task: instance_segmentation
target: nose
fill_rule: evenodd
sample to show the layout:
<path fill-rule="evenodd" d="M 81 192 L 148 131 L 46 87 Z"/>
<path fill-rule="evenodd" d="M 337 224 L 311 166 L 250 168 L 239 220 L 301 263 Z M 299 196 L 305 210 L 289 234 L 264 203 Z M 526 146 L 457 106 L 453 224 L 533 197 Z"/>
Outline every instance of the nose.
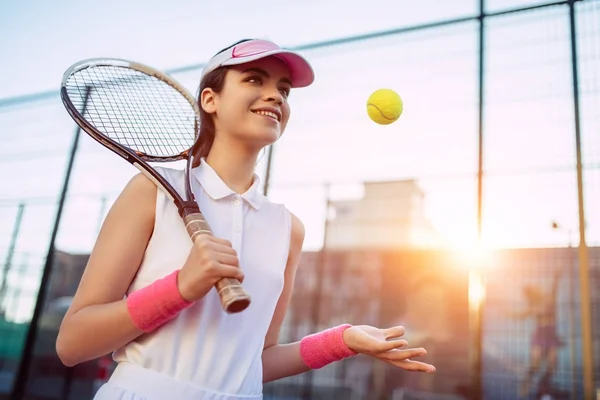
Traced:
<path fill-rule="evenodd" d="M 266 89 L 265 93 L 266 101 L 268 102 L 275 103 L 280 105 L 284 103 L 284 98 L 280 91 L 278 87 L 274 87 L 270 86 Z"/>

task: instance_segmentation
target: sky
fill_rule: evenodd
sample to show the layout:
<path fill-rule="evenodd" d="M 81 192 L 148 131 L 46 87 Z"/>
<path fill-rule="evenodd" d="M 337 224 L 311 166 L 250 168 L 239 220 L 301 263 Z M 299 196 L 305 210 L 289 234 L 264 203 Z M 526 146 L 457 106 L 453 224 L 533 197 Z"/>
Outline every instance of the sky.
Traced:
<path fill-rule="evenodd" d="M 0 39 L 0 46 L 3 50 L 3 59 L 12 61 L 2 63 L 0 83 L 2 97 L 56 89 L 63 71 L 72 63 L 85 58 L 105 55 L 142 61 L 161 69 L 165 69 L 203 62 L 218 50 L 241 38 L 250 37 L 265 37 L 287 46 L 291 46 L 420 23 L 427 21 L 473 14 L 475 10 L 475 1 L 455 0 L 453 5 L 436 0 L 423 0 L 417 8 L 408 1 L 385 0 L 368 7 L 341 0 L 289 2 L 259 6 L 255 3 L 237 0 L 216 2 L 180 0 L 137 0 L 125 2 L 114 0 L 100 2 L 65 0 L 57 2 L 4 0 L 1 6 L 0 25 L 4 34 Z"/>
<path fill-rule="evenodd" d="M 332 183 L 336 200 L 360 194 L 361 181 L 415 179 L 425 194 L 424 214 L 450 247 L 470 247 L 477 242 L 476 208 L 477 204 L 477 23 L 467 23 L 303 52 L 311 61 L 318 77 L 313 86 L 291 93 L 292 119 L 275 149 L 270 196 L 273 201 L 285 203 L 307 225 L 306 250 L 318 249 L 322 242 L 326 182 Z M 339 0 L 274 3 L 265 6 L 243 1 L 61 1 L 4 1 L 0 3 L 0 99 L 58 90 L 64 69 L 81 59 L 106 56 L 134 60 L 165 70 L 202 63 L 218 50 L 244 37 L 263 37 L 289 47 L 476 14 L 478 0 L 441 0 L 356 2 Z M 493 247 L 562 246 L 578 238 L 574 129 L 567 8 L 559 7 L 489 19 L 486 34 L 484 139 L 483 243 Z M 75 127 L 58 98 L 38 103 L 0 109 L 0 182 L 0 256 L 6 257 L 20 199 L 28 199 L 17 244 L 19 255 L 13 262 L 32 264 L 43 259 Z M 89 252 L 108 206 L 136 170 L 82 135 L 57 242 L 60 249 L 76 252 Z M 600 72 L 599 42 L 600 1 L 589 1 L 579 6 L 582 133 L 588 243 L 600 244 L 600 213 L 594 206 L 600 199 L 600 178 L 597 171 L 600 153 Z M 368 119 L 365 106 L 368 95 L 382 86 L 397 91 L 404 101 L 404 113 L 396 123 L 381 127 Z M 539 3 L 531 0 L 488 0 L 488 12 Z M 193 92 L 201 71 L 196 70 L 174 76 Z M 256 170 L 264 178 L 264 157 Z M 558 221 L 562 229 L 551 230 L 551 221 Z M 32 289 L 36 286 L 35 271 L 30 275 Z"/>

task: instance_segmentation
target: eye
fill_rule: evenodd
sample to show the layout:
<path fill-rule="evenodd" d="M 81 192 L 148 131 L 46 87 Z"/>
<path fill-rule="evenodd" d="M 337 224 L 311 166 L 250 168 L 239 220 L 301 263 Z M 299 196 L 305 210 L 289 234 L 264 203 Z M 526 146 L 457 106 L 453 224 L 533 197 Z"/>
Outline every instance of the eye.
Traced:
<path fill-rule="evenodd" d="M 243 81 L 251 83 L 262 84 L 262 77 L 261 77 L 257 75 L 253 75 L 255 76 L 249 76 Z"/>
<path fill-rule="evenodd" d="M 279 90 L 283 97 L 288 98 L 290 94 L 291 89 L 288 87 L 280 87 Z"/>

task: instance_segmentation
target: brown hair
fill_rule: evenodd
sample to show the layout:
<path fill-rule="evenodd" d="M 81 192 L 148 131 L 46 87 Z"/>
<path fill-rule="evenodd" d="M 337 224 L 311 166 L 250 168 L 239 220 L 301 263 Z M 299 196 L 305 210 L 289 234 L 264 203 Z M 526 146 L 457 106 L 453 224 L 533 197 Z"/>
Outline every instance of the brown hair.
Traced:
<path fill-rule="evenodd" d="M 201 104 L 201 95 L 203 90 L 210 87 L 214 92 L 219 93 L 223 88 L 228 69 L 227 67 L 219 67 L 203 77 L 199 85 L 197 103 L 200 110 L 200 129 L 199 136 L 195 145 L 194 162 L 194 166 L 198 166 L 201 158 L 208 156 L 215 138 L 215 128 L 212 116 L 203 110 Z M 254 39 L 243 39 L 218 51 L 215 56 L 240 43 L 252 40 Z"/>
<path fill-rule="evenodd" d="M 199 164 L 200 158 L 208 156 L 215 138 L 215 128 L 212 116 L 203 109 L 201 105 L 201 96 L 202 92 L 205 88 L 209 88 L 218 93 L 223 89 L 228 68 L 224 67 L 220 67 L 209 73 L 202 79 L 199 88 L 197 101 L 200 113 L 200 123 L 199 136 L 195 145 L 196 149 L 194 156 L 195 160 L 195 164 Z"/>

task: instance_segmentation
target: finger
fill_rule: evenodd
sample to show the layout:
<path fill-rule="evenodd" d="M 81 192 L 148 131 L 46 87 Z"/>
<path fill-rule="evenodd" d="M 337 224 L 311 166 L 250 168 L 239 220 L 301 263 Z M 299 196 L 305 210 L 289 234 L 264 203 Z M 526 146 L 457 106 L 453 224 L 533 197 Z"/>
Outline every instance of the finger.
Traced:
<path fill-rule="evenodd" d="M 395 361 L 401 361 L 412 358 L 423 356 L 427 354 L 426 350 L 423 348 L 416 348 L 402 349 L 396 348 L 382 354 L 381 357 L 388 360 Z"/>
<path fill-rule="evenodd" d="M 202 252 L 213 251 L 217 252 L 237 255 L 236 250 L 232 247 L 230 242 L 226 240 L 214 237 L 207 234 L 203 234 L 198 236 L 194 242 L 194 246 Z"/>
<path fill-rule="evenodd" d="M 231 242 L 228 240 L 224 239 L 214 236 L 211 237 L 212 242 L 231 248 L 232 246 Z"/>
<path fill-rule="evenodd" d="M 213 242 L 210 247 L 215 251 L 219 253 L 229 254 L 233 255 L 237 255 L 237 253 L 235 249 L 231 247 L 224 244 L 220 243 Z"/>
<path fill-rule="evenodd" d="M 405 328 L 402 326 L 396 326 L 384 330 L 384 335 L 387 341 L 388 340 L 398 338 L 404 335 L 405 333 Z"/>
<path fill-rule="evenodd" d="M 226 265 L 235 267 L 239 267 L 239 259 L 236 255 L 221 253 L 217 253 L 215 257 L 218 262 Z"/>
<path fill-rule="evenodd" d="M 390 339 L 392 340 L 382 341 L 378 342 L 377 347 L 377 351 L 380 352 L 388 352 L 395 349 L 399 349 L 404 348 L 408 346 L 408 342 L 406 340 L 400 339 Z"/>
<path fill-rule="evenodd" d="M 237 279 L 241 282 L 243 282 L 245 276 L 243 271 L 237 267 L 230 266 L 222 264 L 218 267 L 217 272 L 219 277 L 222 278 L 232 278 Z"/>
<path fill-rule="evenodd" d="M 405 370 L 410 371 L 422 372 L 431 373 L 436 372 L 436 368 L 432 365 L 423 362 L 407 359 L 400 361 L 387 361 L 390 363 Z"/>

